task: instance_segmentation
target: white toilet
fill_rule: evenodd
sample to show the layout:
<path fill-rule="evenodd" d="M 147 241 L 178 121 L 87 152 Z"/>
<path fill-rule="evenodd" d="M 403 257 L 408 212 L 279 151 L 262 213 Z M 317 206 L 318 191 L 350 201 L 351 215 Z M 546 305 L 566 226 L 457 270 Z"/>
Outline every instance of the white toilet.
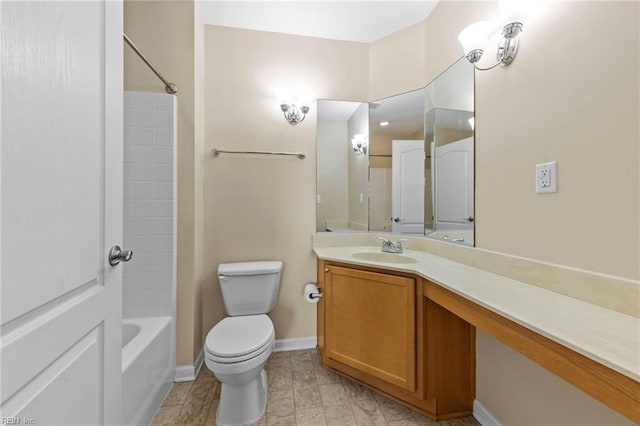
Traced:
<path fill-rule="evenodd" d="M 229 316 L 221 321 L 208 333 L 205 344 L 205 364 L 222 383 L 220 401 L 216 415 L 217 425 L 248 425 L 256 422 L 264 415 L 267 397 L 267 378 L 264 366 L 274 347 L 275 337 L 273 324 L 267 315 L 276 305 L 283 261 L 263 261 L 220 264 L 218 268 L 218 278 L 220 283 L 225 310 Z"/>

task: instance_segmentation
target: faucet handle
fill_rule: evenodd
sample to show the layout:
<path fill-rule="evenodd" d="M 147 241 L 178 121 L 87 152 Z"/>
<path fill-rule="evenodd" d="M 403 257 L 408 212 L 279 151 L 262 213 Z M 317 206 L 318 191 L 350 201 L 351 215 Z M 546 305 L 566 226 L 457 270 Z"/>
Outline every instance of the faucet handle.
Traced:
<path fill-rule="evenodd" d="M 379 236 L 376 238 L 382 241 L 382 248 L 381 246 L 382 251 L 389 251 L 393 246 L 394 248 L 394 243 L 391 241 L 385 238 Z"/>
<path fill-rule="evenodd" d="M 398 240 L 395 245 L 397 246 L 395 247 L 402 248 L 402 243 L 408 241 L 409 241 L 409 240 L 405 238 L 402 238 Z"/>

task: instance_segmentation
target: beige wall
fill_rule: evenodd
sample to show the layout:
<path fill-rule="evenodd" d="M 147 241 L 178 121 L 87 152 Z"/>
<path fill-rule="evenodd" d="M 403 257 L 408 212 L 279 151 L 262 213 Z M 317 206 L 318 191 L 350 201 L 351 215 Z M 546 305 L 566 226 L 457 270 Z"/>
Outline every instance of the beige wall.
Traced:
<path fill-rule="evenodd" d="M 424 79 L 425 71 L 425 22 L 423 21 L 388 36 L 375 41 L 369 44 L 369 100 L 376 100 L 399 94 L 411 90 L 424 87 L 426 83 Z"/>
<path fill-rule="evenodd" d="M 177 162 L 178 178 L 178 265 L 177 312 L 177 365 L 187 365 L 192 364 L 201 348 L 201 311 L 199 294 L 202 244 L 197 240 L 202 232 L 201 201 L 201 174 L 198 170 L 201 153 L 196 141 L 196 82 L 194 77 L 196 61 L 194 46 L 194 4 L 189 1 L 135 1 L 127 0 L 124 4 L 124 31 L 160 71 L 180 88 L 177 95 L 178 115 L 178 157 Z M 129 47 L 125 45 L 124 72 L 125 90 L 134 90 L 165 93 L 164 85 L 135 54 Z"/>
<path fill-rule="evenodd" d="M 479 247 L 629 278 L 639 278 L 640 242 L 636 237 L 640 223 L 638 172 L 639 128 L 638 130 L 640 57 L 638 2 L 552 2 L 540 19 L 530 23 L 522 37 L 521 49 L 513 66 L 488 73 L 476 73 L 476 219 L 476 240 Z M 533 189 L 535 164 L 558 160 L 559 193 L 550 195 L 536 195 Z M 615 61 L 594 61 L 594 57 L 603 57 L 610 50 L 608 39 L 613 32 L 625 42 L 628 52 Z M 565 37 L 558 39 L 549 28 L 565 27 Z"/>
<path fill-rule="evenodd" d="M 316 261 L 311 249 L 311 235 L 315 230 L 316 106 L 312 103 L 310 114 L 303 123 L 292 126 L 285 121 L 277 103 L 278 89 L 285 88 L 311 90 L 314 98 L 366 101 L 367 97 L 368 46 L 364 44 L 210 26 L 206 26 L 205 41 L 206 78 L 205 91 L 206 103 L 205 148 L 292 151 L 306 153 L 304 161 L 296 158 L 222 155 L 218 158 L 205 160 L 204 208 L 205 222 L 204 242 L 205 278 L 203 297 L 203 336 L 224 314 L 218 305 L 221 295 L 216 276 L 217 265 L 222 262 L 252 260 L 279 259 L 285 262 L 278 305 L 271 314 L 278 339 L 315 336 L 315 306 L 303 302 L 302 293 L 303 284 L 316 280 Z"/>
<path fill-rule="evenodd" d="M 495 415 L 502 425 L 577 425 L 632 425 L 631 421 L 547 370 L 515 351 L 482 332 L 478 331 L 476 335 L 477 349 L 477 399 Z"/>

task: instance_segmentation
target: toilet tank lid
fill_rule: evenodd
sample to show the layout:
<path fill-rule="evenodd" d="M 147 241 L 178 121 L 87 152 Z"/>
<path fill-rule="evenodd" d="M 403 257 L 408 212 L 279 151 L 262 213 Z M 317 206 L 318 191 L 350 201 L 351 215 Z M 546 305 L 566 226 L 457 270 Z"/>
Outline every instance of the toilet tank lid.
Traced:
<path fill-rule="evenodd" d="M 276 273 L 281 272 L 283 265 L 283 261 L 256 261 L 254 262 L 246 262 L 224 263 L 220 264 L 218 268 L 218 274 L 230 276 L 239 275 L 252 275 Z"/>

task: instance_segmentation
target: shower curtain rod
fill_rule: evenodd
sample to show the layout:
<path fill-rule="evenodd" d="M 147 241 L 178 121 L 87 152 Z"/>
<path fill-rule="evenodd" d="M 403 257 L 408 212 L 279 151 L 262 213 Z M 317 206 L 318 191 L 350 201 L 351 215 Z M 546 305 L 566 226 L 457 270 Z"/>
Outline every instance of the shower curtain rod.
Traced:
<path fill-rule="evenodd" d="M 178 88 L 175 84 L 168 81 L 143 54 L 125 33 L 123 33 L 124 40 L 145 63 L 156 75 L 165 85 L 166 92 L 170 94 L 174 94 L 178 92 Z"/>

